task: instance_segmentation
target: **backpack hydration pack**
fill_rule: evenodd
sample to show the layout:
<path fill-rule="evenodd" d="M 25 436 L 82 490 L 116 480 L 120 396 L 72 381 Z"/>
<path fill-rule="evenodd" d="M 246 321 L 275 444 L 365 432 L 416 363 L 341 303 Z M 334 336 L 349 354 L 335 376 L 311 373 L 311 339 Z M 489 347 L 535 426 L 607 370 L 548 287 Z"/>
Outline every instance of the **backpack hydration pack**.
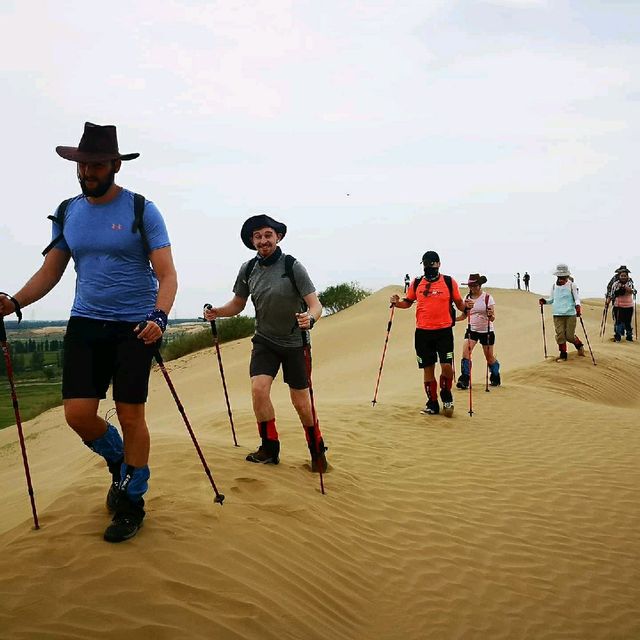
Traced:
<path fill-rule="evenodd" d="M 145 205 L 145 196 L 135 193 L 134 196 L 134 218 L 131 230 L 133 234 L 139 231 L 144 249 L 147 255 L 151 252 L 143 225 L 143 220 Z M 46 217 L 58 225 L 60 232 L 41 253 L 44 257 L 63 237 L 65 217 L 67 209 L 70 203 L 78 197 L 63 200 L 58 207 L 55 215 L 50 215 Z"/>
<path fill-rule="evenodd" d="M 451 276 L 443 275 L 443 277 L 448 289 L 450 297 L 450 303 L 449 307 L 452 324 L 452 328 L 456 322 L 456 310 L 454 306 L 453 297 L 453 289 L 452 280 Z M 415 278 L 413 284 L 414 292 L 417 292 L 417 287 L 425 276 L 420 276 Z"/>

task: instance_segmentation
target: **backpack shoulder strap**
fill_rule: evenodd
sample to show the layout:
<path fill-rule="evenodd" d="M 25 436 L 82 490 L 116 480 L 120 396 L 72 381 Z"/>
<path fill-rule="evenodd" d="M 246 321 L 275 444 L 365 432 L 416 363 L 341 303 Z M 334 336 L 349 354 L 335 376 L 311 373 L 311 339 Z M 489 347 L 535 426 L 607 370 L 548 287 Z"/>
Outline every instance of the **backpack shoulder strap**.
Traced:
<path fill-rule="evenodd" d="M 56 223 L 60 230 L 59 234 L 52 240 L 42 252 L 43 257 L 63 238 L 64 221 L 67 209 L 69 204 L 74 198 L 70 198 L 61 202 L 56 211 L 56 214 L 47 216 L 48 219 Z"/>
<path fill-rule="evenodd" d="M 249 278 L 258 260 L 258 256 L 256 256 L 253 258 L 247 263 L 244 274 L 244 281 L 248 286 Z"/>
<path fill-rule="evenodd" d="M 456 312 L 454 307 L 452 278 L 448 275 L 443 275 L 444 280 L 446 284 L 450 295 L 450 299 L 449 308 L 452 322 L 452 326 L 454 326 L 456 322 Z"/>
<path fill-rule="evenodd" d="M 414 291 L 414 295 L 417 291 L 417 288 L 422 280 L 424 276 L 419 276 L 415 278 L 412 284 L 413 289 Z"/>
<path fill-rule="evenodd" d="M 146 201 L 145 196 L 134 192 L 134 220 L 132 226 L 132 233 L 140 232 L 140 234 L 144 249 L 147 256 L 150 252 L 150 248 L 144 227 L 143 220 Z"/>

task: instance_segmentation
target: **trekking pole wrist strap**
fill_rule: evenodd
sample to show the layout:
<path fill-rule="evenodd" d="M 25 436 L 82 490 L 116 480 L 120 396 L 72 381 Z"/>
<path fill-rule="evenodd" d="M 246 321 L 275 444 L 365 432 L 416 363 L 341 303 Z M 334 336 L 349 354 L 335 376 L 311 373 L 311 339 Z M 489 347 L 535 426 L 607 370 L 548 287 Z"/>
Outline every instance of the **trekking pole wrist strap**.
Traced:
<path fill-rule="evenodd" d="M 3 295 L 7 297 L 14 305 L 14 311 L 18 319 L 19 323 L 22 319 L 21 305 L 20 304 L 15 297 L 12 296 L 4 292 L 0 292 L 0 295 Z"/>
<path fill-rule="evenodd" d="M 164 334 L 168 323 L 168 317 L 166 313 L 161 309 L 157 308 L 148 313 L 146 317 L 146 321 L 151 321 L 158 325 L 158 326 Z"/>

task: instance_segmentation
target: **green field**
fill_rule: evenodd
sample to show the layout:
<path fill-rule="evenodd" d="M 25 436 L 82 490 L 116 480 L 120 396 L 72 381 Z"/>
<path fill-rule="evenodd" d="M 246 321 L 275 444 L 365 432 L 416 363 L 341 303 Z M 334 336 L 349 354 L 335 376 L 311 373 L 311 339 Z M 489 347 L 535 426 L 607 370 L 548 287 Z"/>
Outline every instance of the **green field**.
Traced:
<path fill-rule="evenodd" d="M 32 418 L 52 407 L 62 404 L 61 387 L 61 382 L 21 382 L 19 379 L 16 383 L 16 388 L 20 413 L 23 422 Z M 9 385 L 5 375 L 0 384 L 0 429 L 16 423 Z"/>

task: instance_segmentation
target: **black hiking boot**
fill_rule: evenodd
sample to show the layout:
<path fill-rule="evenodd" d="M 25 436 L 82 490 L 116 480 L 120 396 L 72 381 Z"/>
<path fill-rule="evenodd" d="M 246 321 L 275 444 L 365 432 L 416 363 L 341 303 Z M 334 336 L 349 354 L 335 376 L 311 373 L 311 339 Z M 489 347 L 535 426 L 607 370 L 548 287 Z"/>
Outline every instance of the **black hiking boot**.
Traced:
<path fill-rule="evenodd" d="M 262 443 L 256 451 L 247 455 L 246 457 L 246 461 L 262 464 L 278 464 L 279 462 L 280 443 L 276 440 L 271 440 L 263 439 Z"/>
<path fill-rule="evenodd" d="M 324 444 L 323 440 L 321 439 L 318 445 L 319 453 L 316 451 L 316 447 L 313 445 L 309 445 L 309 449 L 311 456 L 311 471 L 316 473 L 320 470 L 323 474 L 327 472 L 328 467 L 328 463 L 326 459 L 325 452 L 327 448 Z"/>
<path fill-rule="evenodd" d="M 565 352 L 560 352 L 558 357 L 556 358 L 556 362 L 559 362 L 566 361 L 568 357 L 567 354 L 566 350 Z"/>
<path fill-rule="evenodd" d="M 104 540 L 110 542 L 116 543 L 124 541 L 134 537 L 142 526 L 145 514 L 143 499 L 136 503 L 131 502 L 127 495 L 122 492 L 117 501 L 116 510 L 111 523 L 106 529 L 104 533 Z"/>
<path fill-rule="evenodd" d="M 435 415 L 439 414 L 440 409 L 439 404 L 437 400 L 428 400 L 424 408 L 420 412 L 421 414 L 426 415 Z"/>
<path fill-rule="evenodd" d="M 116 509 L 119 495 L 119 485 L 121 477 L 121 466 L 124 459 L 123 458 L 114 462 L 107 462 L 109 470 L 112 476 L 112 483 L 107 494 L 106 503 L 107 508 L 110 513 L 114 513 Z"/>
<path fill-rule="evenodd" d="M 491 373 L 489 378 L 490 384 L 491 386 L 496 387 L 501 385 L 501 378 L 499 373 L 493 374 L 495 373 Z"/>
<path fill-rule="evenodd" d="M 461 374 L 459 377 L 456 385 L 458 389 L 466 390 L 469 388 L 470 378 L 467 374 Z"/>

